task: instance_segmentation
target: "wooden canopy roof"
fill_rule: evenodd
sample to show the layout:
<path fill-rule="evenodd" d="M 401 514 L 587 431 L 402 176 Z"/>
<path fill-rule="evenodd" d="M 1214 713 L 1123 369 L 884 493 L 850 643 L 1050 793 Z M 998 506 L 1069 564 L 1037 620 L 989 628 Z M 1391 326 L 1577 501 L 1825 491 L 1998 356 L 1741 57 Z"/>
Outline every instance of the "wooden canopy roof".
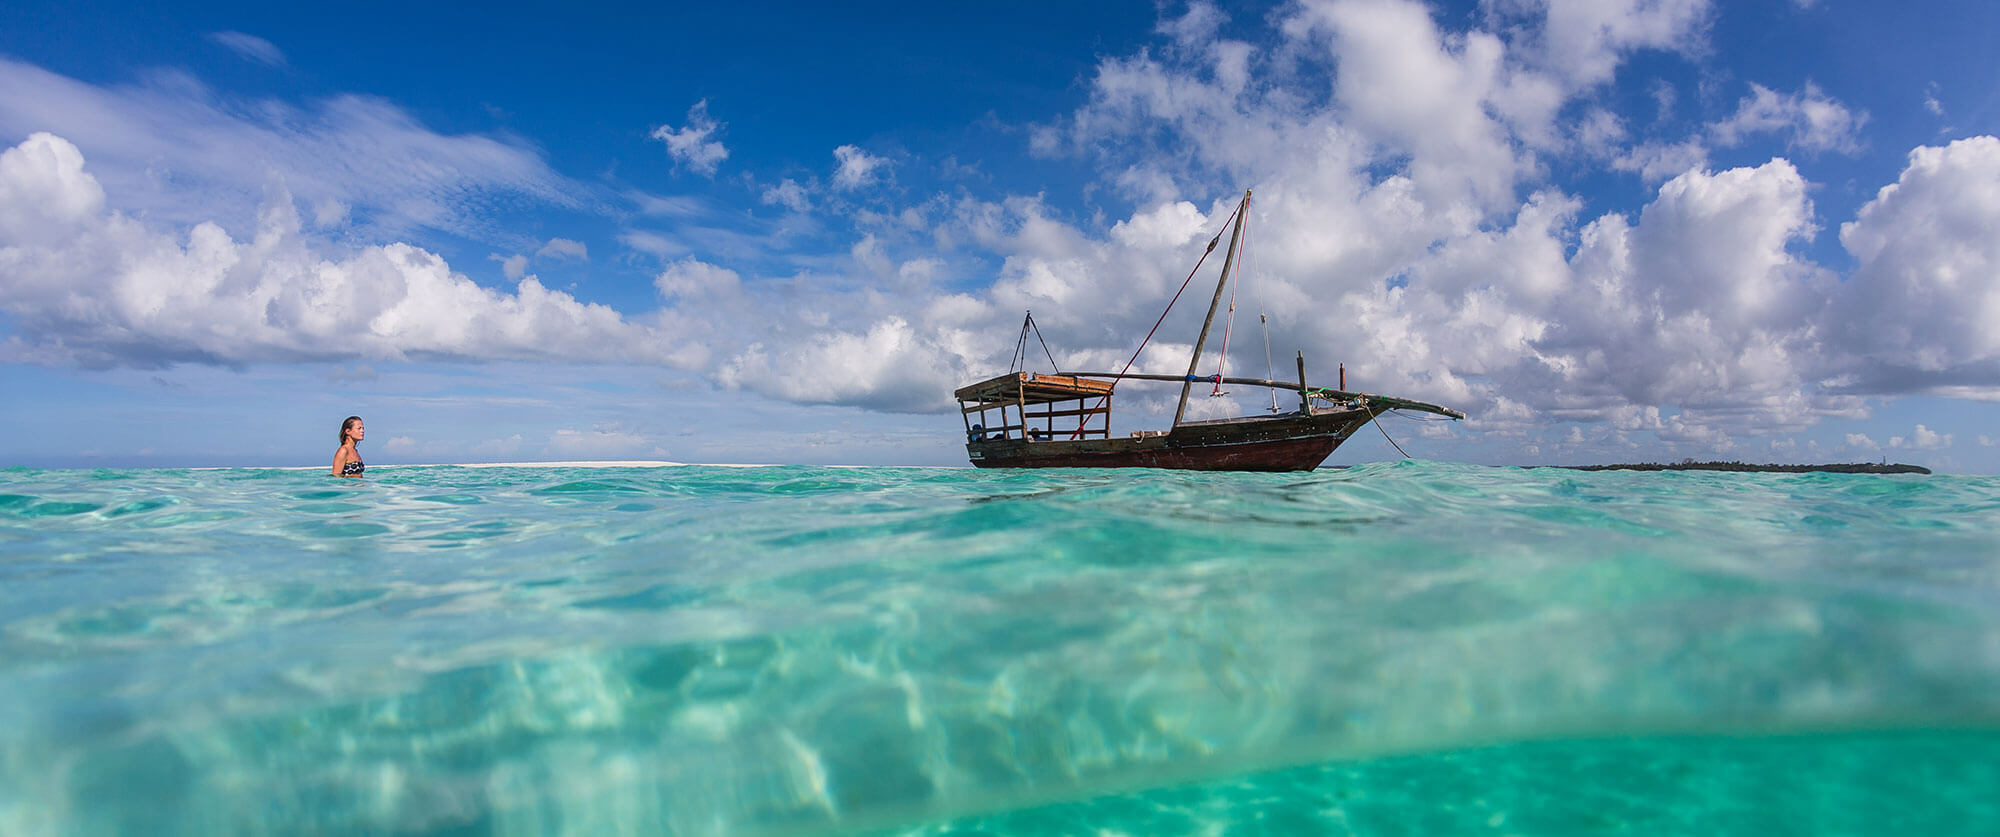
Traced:
<path fill-rule="evenodd" d="M 972 402 L 976 404 L 1014 403 L 1041 404 L 1098 397 L 1110 394 L 1114 385 L 1113 381 L 1064 375 L 1019 372 L 1002 375 L 963 387 L 955 391 L 955 397 L 962 402 Z"/>

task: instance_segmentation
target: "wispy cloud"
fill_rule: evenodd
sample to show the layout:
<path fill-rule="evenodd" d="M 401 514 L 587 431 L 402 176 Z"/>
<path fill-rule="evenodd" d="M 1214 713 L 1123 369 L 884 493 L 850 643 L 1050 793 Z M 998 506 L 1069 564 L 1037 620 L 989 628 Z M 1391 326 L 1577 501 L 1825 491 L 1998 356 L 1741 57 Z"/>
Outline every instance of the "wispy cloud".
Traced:
<path fill-rule="evenodd" d="M 282 51 L 268 40 L 252 35 L 235 31 L 220 31 L 208 35 L 209 40 L 227 48 L 244 58 L 270 67 L 279 68 L 286 66 L 286 58 Z"/>
<path fill-rule="evenodd" d="M 880 172 L 888 163 L 887 159 L 872 155 L 854 145 L 842 145 L 834 150 L 837 166 L 832 179 L 834 186 L 844 190 L 852 190 L 875 182 Z"/>
<path fill-rule="evenodd" d="M 795 212 L 806 212 L 810 207 L 805 188 L 795 180 L 786 178 L 776 185 L 768 187 L 762 192 L 761 201 L 766 205 L 781 205 Z"/>
<path fill-rule="evenodd" d="M 124 210 L 185 227 L 212 220 L 232 229 L 248 229 L 274 186 L 313 208 L 319 220 L 347 223 L 350 233 L 363 238 L 390 239 L 429 227 L 476 240 L 519 246 L 514 233 L 495 226 L 491 204 L 502 195 L 546 206 L 580 209 L 595 203 L 596 190 L 552 171 L 538 151 L 513 139 L 474 134 L 443 134 L 426 127 L 401 108 L 375 98 L 345 95 L 297 106 L 265 101 L 252 104 L 218 94 L 184 73 L 158 73 L 130 85 L 95 85 L 0 57 L 0 135 L 23 137 L 42 130 L 62 137 L 88 155 L 91 171 Z"/>
<path fill-rule="evenodd" d="M 536 257 L 547 258 L 571 259 L 588 261 L 588 250 L 585 244 L 575 240 L 558 237 L 551 239 L 536 252 Z"/>

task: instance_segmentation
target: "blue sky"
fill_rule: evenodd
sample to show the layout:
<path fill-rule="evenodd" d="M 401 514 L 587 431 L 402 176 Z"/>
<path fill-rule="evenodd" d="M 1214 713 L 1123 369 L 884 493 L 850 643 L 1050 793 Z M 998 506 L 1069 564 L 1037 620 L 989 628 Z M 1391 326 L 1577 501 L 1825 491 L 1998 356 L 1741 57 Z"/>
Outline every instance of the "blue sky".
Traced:
<path fill-rule="evenodd" d="M 1129 354 L 1244 188 L 1257 190 L 1230 368 L 1262 375 L 1261 311 L 1278 361 L 1302 348 L 1317 375 L 1345 362 L 1352 387 L 1448 403 L 1473 415 L 1460 424 L 1384 421 L 1414 455 L 1504 465 L 1700 459 L 1914 462 L 1957 472 L 2000 473 L 2000 58 L 1987 46 L 2000 26 L 1995 4 L 1528 0 L 1316 0 L 1270 4 L 820 4 L 454 8 L 351 5 L 332 13 L 259 5 L 11 4 L 0 10 L 0 383 L 8 425 L 0 463 L 54 467 L 319 463 L 345 414 L 368 418 L 370 463 L 632 458 L 708 462 L 955 464 L 965 461 L 951 388 L 1005 370 L 1022 310 L 1031 308 L 1067 368 L 1116 366 Z M 1180 305 L 1140 361 L 1148 371 L 1180 371 L 1202 311 Z M 1120 425 L 1162 426 L 1166 393 L 1121 390 Z M 1377 434 L 1343 447 L 1334 463 L 1395 457 Z M 1243 392 L 1195 409 L 1253 412 L 1261 395 Z"/>

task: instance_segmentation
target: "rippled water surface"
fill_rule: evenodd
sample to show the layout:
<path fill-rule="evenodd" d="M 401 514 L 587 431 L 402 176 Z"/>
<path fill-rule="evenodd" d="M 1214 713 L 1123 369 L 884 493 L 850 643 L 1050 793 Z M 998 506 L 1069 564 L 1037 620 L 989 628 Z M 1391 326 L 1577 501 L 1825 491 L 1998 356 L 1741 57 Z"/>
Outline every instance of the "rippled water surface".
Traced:
<path fill-rule="evenodd" d="M 2000 478 L 1567 472 L 1405 462 L 1292 476 L 1138 471 L 993 472 L 958 469 L 373 467 L 361 482 L 300 471 L 0 471 L 0 834 L 235 833 L 1566 834 L 1997 833 L 2000 820 Z"/>

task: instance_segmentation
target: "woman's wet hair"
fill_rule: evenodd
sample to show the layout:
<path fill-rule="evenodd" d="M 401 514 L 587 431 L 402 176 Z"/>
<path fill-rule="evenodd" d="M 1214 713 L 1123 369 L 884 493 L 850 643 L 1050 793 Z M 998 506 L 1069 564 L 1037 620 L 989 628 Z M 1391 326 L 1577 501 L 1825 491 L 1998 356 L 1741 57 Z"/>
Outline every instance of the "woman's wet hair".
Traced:
<path fill-rule="evenodd" d="M 338 435 L 338 444 L 345 445 L 348 441 L 348 431 L 353 425 L 363 420 L 358 416 L 348 416 L 342 423 Z"/>

